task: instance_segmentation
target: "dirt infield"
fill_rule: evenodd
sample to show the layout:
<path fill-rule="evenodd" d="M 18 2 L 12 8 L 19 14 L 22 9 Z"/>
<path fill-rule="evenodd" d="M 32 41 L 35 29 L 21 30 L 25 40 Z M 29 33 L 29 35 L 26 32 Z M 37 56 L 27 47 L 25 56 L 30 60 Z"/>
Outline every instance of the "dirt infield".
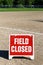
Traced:
<path fill-rule="evenodd" d="M 26 11 L 28 12 L 24 11 L 25 12 L 21 11 L 23 12 L 0 12 L 0 65 L 27 65 L 25 64 L 30 65 L 43 65 L 43 11 Z M 15 58 L 11 60 L 8 60 L 7 58 L 8 54 L 6 53 L 8 53 L 9 45 L 9 34 L 17 34 L 15 33 L 19 34 L 17 33 L 23 34 L 21 33 L 28 34 L 26 33 L 30 34 L 34 34 L 34 39 L 35 37 L 34 41 L 35 49 L 34 47 L 35 51 L 35 59 L 33 61 L 25 58 Z"/>

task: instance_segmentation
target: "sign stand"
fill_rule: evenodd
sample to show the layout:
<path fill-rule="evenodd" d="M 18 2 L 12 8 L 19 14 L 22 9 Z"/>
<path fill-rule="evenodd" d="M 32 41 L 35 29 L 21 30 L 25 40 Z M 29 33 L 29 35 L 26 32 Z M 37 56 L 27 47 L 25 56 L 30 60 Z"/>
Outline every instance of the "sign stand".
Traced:
<path fill-rule="evenodd" d="M 14 57 L 19 57 L 17 56 L 22 57 L 26 57 L 31 59 L 34 60 L 34 35 L 30 34 L 11 34 L 9 37 L 9 59 L 12 59 Z"/>

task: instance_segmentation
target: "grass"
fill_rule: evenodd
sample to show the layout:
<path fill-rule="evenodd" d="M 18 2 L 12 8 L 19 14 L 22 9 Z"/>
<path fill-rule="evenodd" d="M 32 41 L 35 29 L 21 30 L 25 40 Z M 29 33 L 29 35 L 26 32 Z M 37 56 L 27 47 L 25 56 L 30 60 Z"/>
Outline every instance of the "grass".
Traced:
<path fill-rule="evenodd" d="M 43 8 L 0 8 L 0 12 L 3 12 L 8 11 L 6 12 L 11 11 L 43 11 Z"/>

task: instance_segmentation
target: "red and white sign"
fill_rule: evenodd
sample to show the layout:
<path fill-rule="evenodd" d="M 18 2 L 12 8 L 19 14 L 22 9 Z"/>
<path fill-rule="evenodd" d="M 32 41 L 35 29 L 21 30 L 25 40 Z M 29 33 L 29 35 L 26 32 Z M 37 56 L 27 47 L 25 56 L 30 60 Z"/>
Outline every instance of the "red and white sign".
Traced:
<path fill-rule="evenodd" d="M 9 59 L 13 59 L 11 58 L 16 56 L 17 58 L 18 56 L 23 57 L 21 56 L 27 57 L 31 57 L 29 58 L 34 59 L 34 36 L 30 34 L 12 34 L 14 35 L 10 35 L 9 42 Z"/>

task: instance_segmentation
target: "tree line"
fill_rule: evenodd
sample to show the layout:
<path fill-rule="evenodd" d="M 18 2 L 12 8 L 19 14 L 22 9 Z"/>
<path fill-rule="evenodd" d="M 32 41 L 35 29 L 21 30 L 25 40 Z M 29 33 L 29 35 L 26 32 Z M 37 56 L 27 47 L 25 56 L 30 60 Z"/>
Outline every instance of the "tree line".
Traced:
<path fill-rule="evenodd" d="M 8 4 L 9 8 L 11 6 L 18 6 L 23 7 L 27 6 L 31 5 L 29 6 L 34 5 L 43 5 L 43 0 L 0 0 L 0 6 L 6 5 L 7 6 Z"/>

